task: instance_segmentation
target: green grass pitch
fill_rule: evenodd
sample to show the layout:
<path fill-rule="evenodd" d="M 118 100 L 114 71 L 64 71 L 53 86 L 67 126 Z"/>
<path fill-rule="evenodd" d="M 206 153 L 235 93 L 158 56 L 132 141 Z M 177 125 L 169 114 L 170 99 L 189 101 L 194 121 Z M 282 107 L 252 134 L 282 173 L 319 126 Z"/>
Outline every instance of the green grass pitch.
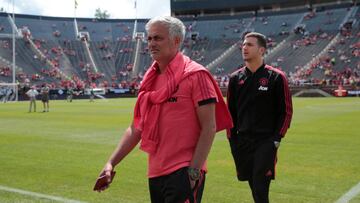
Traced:
<path fill-rule="evenodd" d="M 115 148 L 123 132 L 131 120 L 135 99 L 124 99 L 98 100 L 92 103 L 87 100 L 75 100 L 71 103 L 64 101 L 50 101 L 50 113 L 42 113 L 42 104 L 37 102 L 38 113 L 27 113 L 29 102 L 23 102 L 0 104 L 0 186 L 13 188 L 87 202 L 110 202 L 133 203 L 149 202 L 148 185 L 146 175 L 147 159 L 146 154 L 137 148 L 116 168 L 117 174 L 111 187 L 103 193 L 92 192 L 95 179 L 109 156 Z M 271 184 L 270 202 L 283 203 L 309 203 L 334 202 L 360 181 L 360 98 L 293 98 L 294 114 L 291 126 L 278 152 L 277 177 Z M 203 199 L 203 203 L 220 203 L 253 202 L 247 183 L 236 181 L 234 166 L 225 134 L 222 132 L 217 134 L 208 161 L 208 172 Z M 0 190 L 0 202 L 53 202 L 46 199 Z M 360 202 L 359 194 L 350 202 Z"/>

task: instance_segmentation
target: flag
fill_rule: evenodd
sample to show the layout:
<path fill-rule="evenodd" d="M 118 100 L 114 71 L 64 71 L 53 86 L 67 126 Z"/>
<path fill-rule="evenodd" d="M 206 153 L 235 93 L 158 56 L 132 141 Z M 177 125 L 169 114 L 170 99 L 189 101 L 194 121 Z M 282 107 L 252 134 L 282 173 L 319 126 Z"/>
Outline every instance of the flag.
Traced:
<path fill-rule="evenodd" d="M 77 0 L 74 0 L 74 5 L 76 10 L 77 8 L 78 4 Z"/>

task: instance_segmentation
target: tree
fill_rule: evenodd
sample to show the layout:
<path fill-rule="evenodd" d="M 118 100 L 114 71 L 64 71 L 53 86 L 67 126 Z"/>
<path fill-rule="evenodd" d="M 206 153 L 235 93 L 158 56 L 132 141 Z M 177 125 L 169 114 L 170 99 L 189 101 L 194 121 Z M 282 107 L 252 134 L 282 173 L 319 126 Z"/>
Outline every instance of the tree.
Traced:
<path fill-rule="evenodd" d="M 97 8 L 95 12 L 95 18 L 98 19 L 107 19 L 111 16 L 110 15 L 107 10 L 102 11 L 100 8 Z"/>

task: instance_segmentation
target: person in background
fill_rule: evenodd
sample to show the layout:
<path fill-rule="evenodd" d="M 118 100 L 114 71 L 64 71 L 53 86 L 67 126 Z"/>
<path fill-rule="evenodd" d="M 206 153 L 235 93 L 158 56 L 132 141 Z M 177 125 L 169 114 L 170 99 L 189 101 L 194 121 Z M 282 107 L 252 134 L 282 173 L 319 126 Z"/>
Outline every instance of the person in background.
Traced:
<path fill-rule="evenodd" d="M 5 88 L 5 90 L 4 103 L 8 102 L 6 101 L 11 101 L 11 99 L 14 94 L 13 88 L 9 87 L 7 88 Z"/>
<path fill-rule="evenodd" d="M 42 86 L 40 94 L 41 94 L 41 98 L 43 105 L 43 112 L 49 112 L 49 92 L 50 90 L 48 86 L 44 83 Z"/>
<path fill-rule="evenodd" d="M 94 90 L 92 87 L 90 90 L 90 102 L 93 102 L 94 100 L 95 95 Z"/>
<path fill-rule="evenodd" d="M 67 90 L 67 100 L 68 102 L 72 102 L 74 91 L 72 87 L 69 87 Z"/>
<path fill-rule="evenodd" d="M 212 145 L 215 133 L 220 130 L 232 127 L 231 117 L 227 109 L 219 88 L 212 76 L 205 68 L 181 53 L 180 48 L 185 36 L 185 26 L 178 18 L 166 17 L 154 17 L 146 25 L 148 45 L 151 56 L 154 61 L 148 70 L 141 85 L 134 111 L 134 119 L 122 137 L 117 147 L 108 160 L 100 174 L 108 176 L 108 185 L 111 181 L 111 173 L 116 165 L 120 163 L 131 150 L 141 141 L 140 148 L 148 154 L 148 177 L 151 203 L 201 202 L 205 182 L 206 166 L 206 160 Z M 107 185 L 98 191 L 106 189 Z"/>
<path fill-rule="evenodd" d="M 266 39 L 263 34 L 252 32 L 245 35 L 242 48 L 242 56 L 245 62 L 245 66 L 232 74 L 229 82 L 227 99 L 228 101 L 228 108 L 232 116 L 234 127 L 230 130 L 229 139 L 231 150 L 234 160 L 239 181 L 248 181 L 252 194 L 253 198 L 256 203 L 265 203 L 269 202 L 269 189 L 271 180 L 275 178 L 275 166 L 277 159 L 276 155 L 281 141 L 290 126 L 292 115 L 292 101 L 287 79 L 283 72 L 270 66 L 265 64 L 263 57 L 266 51 Z"/>
<path fill-rule="evenodd" d="M 26 92 L 26 94 L 29 98 L 30 102 L 29 111 L 30 114 L 32 110 L 32 106 L 34 106 L 34 112 L 36 112 L 36 96 L 39 94 L 38 91 L 37 91 L 35 86 L 32 86 L 31 89 Z"/>

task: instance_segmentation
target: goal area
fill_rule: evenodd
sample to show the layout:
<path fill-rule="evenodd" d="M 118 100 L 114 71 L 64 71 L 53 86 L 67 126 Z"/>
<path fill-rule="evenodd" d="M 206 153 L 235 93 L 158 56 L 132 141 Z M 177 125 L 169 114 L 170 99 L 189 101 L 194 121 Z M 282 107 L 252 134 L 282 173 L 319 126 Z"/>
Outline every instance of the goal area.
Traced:
<path fill-rule="evenodd" d="M 15 83 L 0 83 L 0 103 L 13 102 L 18 101 L 18 85 Z"/>

